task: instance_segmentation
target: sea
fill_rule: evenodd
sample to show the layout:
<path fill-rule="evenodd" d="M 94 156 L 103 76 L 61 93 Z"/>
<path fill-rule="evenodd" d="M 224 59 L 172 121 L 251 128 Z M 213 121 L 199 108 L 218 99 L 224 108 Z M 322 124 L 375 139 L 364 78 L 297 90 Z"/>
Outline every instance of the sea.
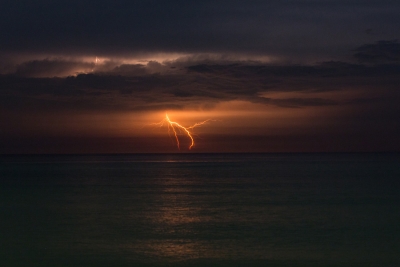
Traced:
<path fill-rule="evenodd" d="M 400 266 L 400 153 L 334 153 L 228 154 L 177 154 L 64 155 L 0 155 L 0 266 L 235 266 L 310 267 L 323 266 L 366 267 L 370 266 L 391 267 Z"/>

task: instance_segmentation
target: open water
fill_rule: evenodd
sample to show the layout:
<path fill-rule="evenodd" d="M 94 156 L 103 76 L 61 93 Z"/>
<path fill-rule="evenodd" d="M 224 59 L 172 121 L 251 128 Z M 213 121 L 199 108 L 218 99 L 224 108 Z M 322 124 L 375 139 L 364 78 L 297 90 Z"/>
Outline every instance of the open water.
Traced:
<path fill-rule="evenodd" d="M 0 156 L 0 266 L 285 266 L 400 266 L 400 154 L 144 154 L 140 155 L 94 155 Z"/>

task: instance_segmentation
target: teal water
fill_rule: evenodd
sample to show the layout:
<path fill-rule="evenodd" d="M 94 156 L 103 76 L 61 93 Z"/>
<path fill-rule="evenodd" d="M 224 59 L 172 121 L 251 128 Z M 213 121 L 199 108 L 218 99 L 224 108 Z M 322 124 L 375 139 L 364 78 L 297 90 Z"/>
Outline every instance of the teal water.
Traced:
<path fill-rule="evenodd" d="M 34 156 L 0 156 L 0 266 L 400 266 L 400 154 L 144 154 L 140 155 Z"/>

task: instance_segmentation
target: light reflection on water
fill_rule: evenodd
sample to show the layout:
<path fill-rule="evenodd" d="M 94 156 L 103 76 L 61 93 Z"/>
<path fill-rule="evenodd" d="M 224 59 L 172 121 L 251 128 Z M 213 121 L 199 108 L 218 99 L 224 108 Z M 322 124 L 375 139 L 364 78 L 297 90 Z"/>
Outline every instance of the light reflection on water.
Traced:
<path fill-rule="evenodd" d="M 397 257 L 400 250 L 399 203 L 399 156 L 317 155 L 215 155 L 198 155 L 192 158 L 178 155 L 162 156 L 125 156 L 114 157 L 95 156 L 79 161 L 79 157 L 48 159 L 13 159 L 1 165 L 2 180 L 0 210 L 2 257 L 9 266 L 37 265 L 78 266 L 128 266 L 181 264 L 187 266 L 232 266 L 263 265 L 276 266 L 369 266 L 382 265 L 387 266 L 399 263 Z"/>

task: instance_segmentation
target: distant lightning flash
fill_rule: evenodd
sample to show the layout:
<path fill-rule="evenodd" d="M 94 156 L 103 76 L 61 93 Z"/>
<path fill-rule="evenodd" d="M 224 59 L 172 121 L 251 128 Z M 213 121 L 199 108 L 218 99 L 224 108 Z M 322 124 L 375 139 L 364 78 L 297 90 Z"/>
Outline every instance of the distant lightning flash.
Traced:
<path fill-rule="evenodd" d="M 153 123 L 153 125 L 157 125 L 161 127 L 166 123 L 168 127 L 168 134 L 172 130 L 173 133 L 175 138 L 178 149 L 180 149 L 180 143 L 178 135 L 178 131 L 182 132 L 188 136 L 190 138 L 191 142 L 189 146 L 189 151 L 195 144 L 194 139 L 191 132 L 189 130 L 202 125 L 209 121 L 209 119 L 206 120 L 195 124 L 191 126 L 187 127 L 185 127 L 178 123 L 170 120 L 168 114 L 165 114 L 165 117 L 161 122 L 157 123 Z"/>

